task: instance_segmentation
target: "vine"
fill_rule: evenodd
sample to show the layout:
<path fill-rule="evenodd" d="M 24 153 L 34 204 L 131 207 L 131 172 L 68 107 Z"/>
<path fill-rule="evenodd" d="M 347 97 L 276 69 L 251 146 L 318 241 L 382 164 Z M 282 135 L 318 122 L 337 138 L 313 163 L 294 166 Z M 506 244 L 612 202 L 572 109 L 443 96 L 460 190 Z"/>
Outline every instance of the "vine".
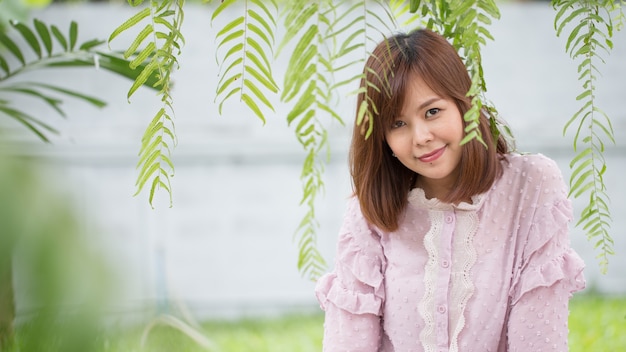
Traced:
<path fill-rule="evenodd" d="M 184 40 L 181 31 L 184 16 L 183 9 L 184 0 L 167 0 L 163 1 L 151 0 L 148 5 L 113 31 L 108 40 L 109 44 L 120 34 L 142 23 L 147 22 L 143 28 L 124 53 L 125 58 L 131 57 L 139 50 L 134 60 L 129 64 L 132 69 L 148 61 L 146 65 L 127 93 L 128 100 L 135 93 L 138 88 L 146 84 L 147 79 L 154 74 L 159 78 L 153 86 L 159 88 L 158 94 L 161 98 L 162 106 L 157 112 L 146 129 L 142 138 L 137 167 L 140 171 L 136 183 L 137 190 L 135 195 L 139 194 L 147 183 L 150 182 L 149 204 L 153 206 L 154 195 L 157 188 L 165 189 L 169 196 L 169 202 L 172 207 L 172 193 L 170 180 L 174 173 L 174 166 L 171 160 L 171 147 L 175 146 L 177 142 L 173 118 L 173 101 L 170 94 L 171 88 L 171 75 L 174 69 L 178 67 L 178 60 Z M 144 0 L 129 0 L 129 4 L 136 6 L 141 6 Z"/>
<path fill-rule="evenodd" d="M 613 46 L 612 38 L 614 30 L 622 27 L 624 18 L 620 4 L 612 1 L 564 1 L 556 0 L 552 2 L 556 12 L 554 24 L 557 36 L 561 35 L 569 24 L 577 23 L 571 30 L 566 42 L 566 50 L 573 60 L 579 60 L 578 71 L 583 90 L 576 98 L 582 105 L 564 126 L 563 134 L 577 125 L 574 135 L 573 147 L 576 154 L 570 163 L 570 167 L 573 171 L 570 177 L 570 196 L 577 198 L 585 194 L 589 195 L 589 202 L 582 211 L 576 226 L 581 226 L 590 241 L 595 241 L 594 247 L 601 250 L 597 256 L 602 272 L 607 272 L 610 255 L 614 254 L 613 241 L 609 233 L 611 218 L 608 195 L 603 178 L 607 168 L 604 154 L 606 141 L 615 143 L 613 127 L 608 116 L 596 103 L 595 96 L 599 71 L 597 67 L 598 62 L 605 62 L 599 52 L 609 53 Z M 618 12 L 616 28 L 611 17 L 614 12 Z"/>
<path fill-rule="evenodd" d="M 220 99 L 219 111 L 221 115 L 223 105 L 231 96 L 238 96 L 259 119 L 266 123 L 265 115 L 259 106 L 260 104 L 274 111 L 273 105 L 260 88 L 264 88 L 275 95 L 278 91 L 278 87 L 273 77 L 270 60 L 274 50 L 277 5 L 275 0 L 244 0 L 244 14 L 237 17 L 227 24 L 217 33 L 216 38 L 219 42 L 216 51 L 216 57 L 220 72 L 220 79 L 217 86 L 216 99 Z M 236 3 L 236 0 L 226 0 L 221 3 L 212 15 L 212 23 L 229 7 Z M 219 56 L 221 48 L 225 46 L 228 51 L 221 57 Z M 271 5 L 270 9 L 266 4 Z M 270 53 L 269 57 L 266 53 Z"/>

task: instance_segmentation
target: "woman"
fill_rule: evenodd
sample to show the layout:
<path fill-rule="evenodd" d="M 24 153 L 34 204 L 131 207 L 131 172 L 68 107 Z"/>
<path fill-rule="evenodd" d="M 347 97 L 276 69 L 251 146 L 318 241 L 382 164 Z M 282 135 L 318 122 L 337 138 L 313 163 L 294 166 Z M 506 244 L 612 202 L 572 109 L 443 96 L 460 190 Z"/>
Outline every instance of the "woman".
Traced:
<path fill-rule="evenodd" d="M 407 34 L 399 34 L 380 43 L 367 61 L 357 106 L 367 100 L 369 107 L 366 117 L 374 124 L 370 135 L 365 139 L 364 128 L 369 120 L 354 128 L 350 154 L 350 165 L 355 197 L 350 200 L 340 233 L 335 269 L 318 280 L 316 294 L 325 314 L 324 351 L 567 351 L 568 301 L 572 293 L 584 288 L 583 262 L 568 244 L 568 224 L 572 216 L 566 188 L 556 163 L 543 155 L 521 155 L 510 152 L 503 136 L 492 137 L 488 116 L 480 115 L 480 131 L 486 146 L 475 139 L 461 146 L 467 124 L 462 117 L 471 108 L 471 97 L 466 97 L 471 81 L 466 68 L 455 50 L 443 37 L 429 30 L 417 30 Z"/>

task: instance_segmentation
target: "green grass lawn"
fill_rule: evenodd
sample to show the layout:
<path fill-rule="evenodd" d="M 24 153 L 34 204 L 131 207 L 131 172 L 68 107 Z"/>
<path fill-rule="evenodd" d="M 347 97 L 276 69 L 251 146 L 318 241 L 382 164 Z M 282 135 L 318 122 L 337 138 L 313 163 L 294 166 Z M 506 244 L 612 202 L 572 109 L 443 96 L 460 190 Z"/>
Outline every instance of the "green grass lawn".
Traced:
<path fill-rule="evenodd" d="M 215 321 L 203 323 L 200 329 L 203 336 L 209 339 L 213 348 L 205 348 L 181 331 L 163 324 L 157 324 L 150 329 L 142 345 L 142 336 L 146 328 L 145 326 L 119 331 L 111 335 L 102 335 L 96 352 L 198 352 L 202 351 L 237 352 L 306 352 L 321 351 L 323 315 L 319 314 L 300 316 L 296 315 L 273 319 L 228 321 Z M 580 295 L 572 299 L 570 307 L 570 352 L 583 352 L 626 351 L 626 297 L 616 298 L 608 298 Z"/>
<path fill-rule="evenodd" d="M 570 304 L 570 309 L 569 326 L 570 330 L 569 341 L 571 352 L 601 352 L 626 351 L 626 297 L 616 298 L 605 298 L 594 296 L 583 296 L 574 296 Z"/>
<path fill-rule="evenodd" d="M 218 351 L 295 352 L 321 351 L 323 314 L 304 316 L 291 316 L 283 318 L 258 321 L 210 322 L 203 324 L 204 333 L 213 341 Z M 581 352 L 626 351 L 626 298 L 605 298 L 594 296 L 577 296 L 570 303 L 570 352 Z M 189 337 L 173 329 L 161 327 L 152 331 L 145 348 L 149 351 L 203 351 Z M 111 346 L 110 352 L 138 350 L 137 339 L 130 334 L 130 339 L 120 341 L 118 347 Z"/>

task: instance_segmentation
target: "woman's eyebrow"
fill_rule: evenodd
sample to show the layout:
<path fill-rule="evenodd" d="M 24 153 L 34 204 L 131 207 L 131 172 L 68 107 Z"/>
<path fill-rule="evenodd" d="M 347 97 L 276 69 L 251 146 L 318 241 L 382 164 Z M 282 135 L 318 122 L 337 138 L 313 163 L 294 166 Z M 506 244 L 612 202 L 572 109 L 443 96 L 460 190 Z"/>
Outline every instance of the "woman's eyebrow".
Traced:
<path fill-rule="evenodd" d="M 437 97 L 433 97 L 429 99 L 428 99 L 421 104 L 420 103 L 419 108 L 420 110 L 433 103 L 442 99 L 443 98 Z"/>

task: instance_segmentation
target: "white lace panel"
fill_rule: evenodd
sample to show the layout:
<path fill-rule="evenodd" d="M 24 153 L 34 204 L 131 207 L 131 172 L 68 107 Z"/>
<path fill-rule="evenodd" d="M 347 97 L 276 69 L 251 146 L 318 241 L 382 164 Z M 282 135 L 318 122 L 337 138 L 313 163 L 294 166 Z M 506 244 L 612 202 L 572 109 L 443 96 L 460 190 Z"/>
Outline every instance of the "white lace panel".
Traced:
<path fill-rule="evenodd" d="M 428 254 L 428 259 L 425 270 L 424 279 L 424 295 L 422 300 L 419 305 L 419 312 L 423 319 L 425 326 L 420 335 L 420 340 L 425 352 L 431 352 L 435 351 L 436 345 L 436 338 L 434 330 L 434 319 L 433 315 L 434 309 L 434 291 L 436 279 L 437 265 L 439 257 L 438 250 L 436 243 L 439 243 L 439 239 L 443 226 L 444 213 L 440 211 L 437 212 L 429 211 L 431 223 L 431 227 L 424 237 L 424 246 Z"/>
<path fill-rule="evenodd" d="M 473 294 L 475 287 L 471 277 L 471 270 L 477 259 L 477 253 L 473 241 L 478 225 L 478 219 L 475 212 L 456 212 L 457 218 L 452 250 L 454 259 L 452 269 L 453 276 L 451 281 L 450 300 L 449 309 L 451 317 L 450 326 L 451 331 L 450 348 L 450 352 L 458 352 L 458 336 L 464 327 L 465 321 L 464 312 L 468 301 Z"/>
<path fill-rule="evenodd" d="M 458 336 L 464 327 L 465 321 L 464 313 L 467 303 L 474 291 L 474 285 L 471 278 L 471 269 L 476 261 L 477 255 L 473 241 L 478 225 L 477 214 L 472 211 L 455 211 L 456 221 L 451 241 L 452 245 L 451 251 L 452 259 L 451 275 L 449 283 L 449 299 L 448 303 L 450 348 L 449 352 L 458 352 Z M 436 310 L 435 303 L 435 288 L 437 280 L 438 266 L 440 262 L 440 254 L 437 244 L 441 242 L 441 238 L 444 220 L 444 211 L 430 211 L 431 228 L 424 237 L 424 245 L 428 255 L 428 260 L 426 264 L 424 278 L 424 294 L 419 306 L 419 312 L 425 324 L 424 328 L 420 334 L 420 340 L 425 352 L 435 352 L 437 347 L 437 338 L 435 328 L 435 320 L 433 315 Z"/>

